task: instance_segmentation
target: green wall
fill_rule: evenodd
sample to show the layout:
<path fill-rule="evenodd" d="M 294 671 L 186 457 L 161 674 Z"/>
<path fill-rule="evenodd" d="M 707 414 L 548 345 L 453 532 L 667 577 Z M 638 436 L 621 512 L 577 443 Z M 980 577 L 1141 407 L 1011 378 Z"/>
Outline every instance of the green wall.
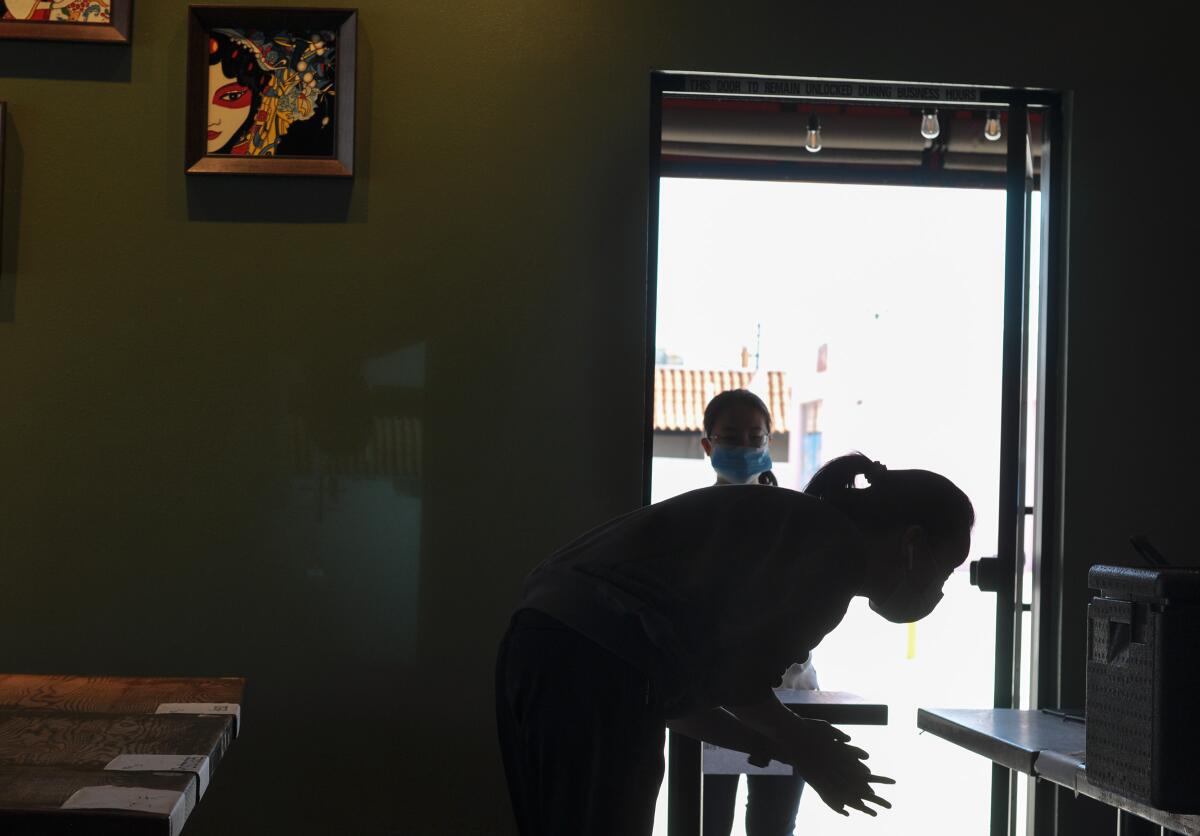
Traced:
<path fill-rule="evenodd" d="M 1034 85 L 1073 90 L 1066 538 L 1068 596 L 1064 694 L 1081 700 L 1084 575 L 1088 563 L 1128 557 L 1125 535 L 1146 530 L 1167 554 L 1186 556 L 1179 457 L 1197 457 L 1180 395 L 1190 319 L 1191 244 L 1171 203 L 1195 187 L 1195 173 L 1178 163 L 1190 149 L 1194 112 L 1171 84 L 1190 72 L 1151 14 L 1070 24 L 972 6 L 951 9 L 715 2 L 413 2 L 361 0 L 358 170 L 354 182 L 186 179 L 183 172 L 184 1 L 139 0 L 132 48 L 0 42 L 0 99 L 10 103 L 0 306 L 0 671 L 247 675 L 246 731 L 189 828 L 190 833 L 486 834 L 511 832 L 491 721 L 491 656 L 523 574 L 558 542 L 640 501 L 648 74 L 654 68 Z M 299 414 L 329 450 L 348 442 L 377 414 L 403 414 L 424 428 L 419 477 L 317 483 L 298 466 L 288 429 Z M 1129 108 L 1137 105 L 1145 133 L 1126 143 Z M 387 397 L 365 394 L 370 382 L 384 381 Z"/>

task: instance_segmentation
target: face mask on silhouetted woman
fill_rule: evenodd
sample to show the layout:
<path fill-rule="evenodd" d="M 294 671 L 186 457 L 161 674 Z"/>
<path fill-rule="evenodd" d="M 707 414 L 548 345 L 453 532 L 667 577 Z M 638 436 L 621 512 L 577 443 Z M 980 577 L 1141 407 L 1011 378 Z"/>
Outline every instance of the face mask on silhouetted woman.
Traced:
<path fill-rule="evenodd" d="M 943 597 L 941 584 L 933 584 L 929 578 L 921 578 L 913 570 L 913 553 L 910 546 L 908 557 L 908 568 L 898 584 L 886 597 L 878 601 L 873 599 L 869 601 L 869 608 L 890 622 L 904 624 L 918 621 L 932 613 Z"/>
<path fill-rule="evenodd" d="M 758 475 L 771 469 L 772 463 L 767 447 L 758 448 L 722 445 L 718 444 L 713 447 L 711 458 L 711 465 L 718 475 L 730 483 L 743 484 L 752 482 Z"/>

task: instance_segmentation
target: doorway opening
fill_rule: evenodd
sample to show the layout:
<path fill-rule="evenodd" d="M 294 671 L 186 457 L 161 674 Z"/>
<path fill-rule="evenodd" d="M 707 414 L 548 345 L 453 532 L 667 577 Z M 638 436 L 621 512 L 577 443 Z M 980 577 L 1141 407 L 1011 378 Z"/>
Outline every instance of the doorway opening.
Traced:
<path fill-rule="evenodd" d="M 820 685 L 889 704 L 890 725 L 846 729 L 872 756 L 872 769 L 899 781 L 889 792 L 888 830 L 931 832 L 928 810 L 937 809 L 950 834 L 1023 833 L 1025 788 L 982 759 L 916 733 L 917 706 L 1014 706 L 1030 703 L 1030 594 L 1035 585 L 1025 553 L 1032 541 L 1034 473 L 1045 452 L 1033 431 L 1046 390 L 1039 298 L 1046 275 L 1041 240 L 1044 166 L 1057 101 L 1054 96 L 977 88 L 661 73 L 654 76 L 651 202 L 646 500 L 654 502 L 715 482 L 699 443 L 704 405 L 720 391 L 746 387 L 760 396 L 772 412 L 771 456 L 780 486 L 798 491 L 827 459 L 856 449 L 892 468 L 920 467 L 943 473 L 965 489 L 978 511 L 969 562 L 982 561 L 996 599 L 973 586 L 968 564 L 955 573 L 936 612 L 916 625 L 890 625 L 856 599 L 845 619 L 812 654 Z M 700 752 L 672 753 L 654 831 L 693 835 L 700 815 L 692 773 L 704 769 Z M 801 797 L 796 833 L 823 833 L 836 817 L 839 833 L 874 832 L 879 823 L 835 816 L 812 792 Z M 742 836 L 747 787 L 743 778 L 736 801 L 733 836 Z M 1001 496 L 1021 496 L 1020 507 L 1006 508 Z"/>

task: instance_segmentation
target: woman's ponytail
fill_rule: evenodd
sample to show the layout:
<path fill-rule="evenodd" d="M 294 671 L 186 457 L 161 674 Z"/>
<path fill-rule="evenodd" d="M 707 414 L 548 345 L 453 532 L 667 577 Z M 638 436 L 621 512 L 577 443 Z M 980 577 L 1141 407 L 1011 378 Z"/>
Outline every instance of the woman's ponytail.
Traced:
<path fill-rule="evenodd" d="M 923 470 L 889 470 L 881 463 L 857 452 L 832 459 L 813 475 L 803 492 L 828 502 L 851 518 L 863 529 L 877 531 L 896 526 L 919 525 L 933 541 L 952 534 L 971 531 L 975 520 L 974 509 L 968 497 L 948 479 L 938 474 Z M 859 476 L 865 478 L 870 487 L 857 487 Z"/>
<path fill-rule="evenodd" d="M 860 490 L 856 487 L 857 477 L 862 476 L 873 485 L 880 480 L 880 475 L 887 470 L 883 465 L 858 452 L 834 458 L 821 467 L 811 478 L 804 490 L 805 493 L 827 500 L 840 507 L 847 499 L 851 491 Z"/>

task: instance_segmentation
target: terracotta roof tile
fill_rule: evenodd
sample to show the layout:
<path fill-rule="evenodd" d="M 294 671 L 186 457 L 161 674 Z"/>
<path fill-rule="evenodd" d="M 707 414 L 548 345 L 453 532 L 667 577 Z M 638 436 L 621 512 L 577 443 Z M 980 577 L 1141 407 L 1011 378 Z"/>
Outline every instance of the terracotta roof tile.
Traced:
<path fill-rule="evenodd" d="M 755 381 L 756 373 L 748 370 L 711 370 L 689 369 L 676 366 L 655 366 L 653 428 L 657 431 L 702 431 L 704 408 L 713 397 L 724 391 L 741 388 L 750 389 L 764 399 L 770 409 L 772 428 L 775 433 L 786 432 L 788 427 L 787 413 L 790 397 L 786 373 L 782 371 L 759 371 L 757 376 L 765 376 L 766 392 L 762 391 L 762 381 Z"/>

